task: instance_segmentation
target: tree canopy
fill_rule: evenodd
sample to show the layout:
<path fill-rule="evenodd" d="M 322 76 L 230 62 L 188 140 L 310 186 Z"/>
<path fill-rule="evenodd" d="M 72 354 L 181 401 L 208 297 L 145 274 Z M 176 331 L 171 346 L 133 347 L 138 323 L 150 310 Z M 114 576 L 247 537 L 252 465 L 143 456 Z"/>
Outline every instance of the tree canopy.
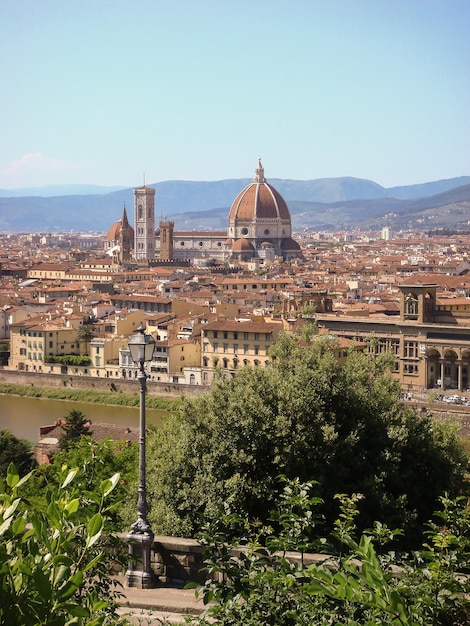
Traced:
<path fill-rule="evenodd" d="M 18 438 L 11 433 L 7 428 L 0 430 L 0 477 L 4 477 L 11 462 L 15 465 L 21 477 L 31 470 L 35 463 L 32 456 L 32 445 L 26 440 Z"/>
<path fill-rule="evenodd" d="M 59 440 L 59 445 L 61 450 L 67 450 L 72 442 L 77 441 L 82 436 L 91 436 L 92 432 L 90 429 L 91 422 L 81 410 L 73 409 L 65 416 L 65 423 L 61 427 L 63 432 Z"/>
<path fill-rule="evenodd" d="M 275 508 L 279 493 L 278 475 L 319 483 L 318 494 L 325 502 L 322 511 L 328 522 L 336 518 L 334 493 L 363 494 L 358 522 L 360 528 L 367 528 L 378 518 L 392 527 L 405 527 L 408 540 L 416 539 L 423 523 L 431 517 L 443 492 L 457 493 L 461 487 L 467 463 L 455 430 L 426 416 L 420 416 L 399 402 L 400 388 L 391 376 L 389 355 L 374 356 L 351 350 L 344 366 L 335 357 L 335 341 L 328 338 L 318 338 L 308 345 L 282 334 L 271 351 L 271 365 L 268 369 L 244 367 L 231 379 L 219 376 L 208 393 L 196 399 L 185 400 L 178 412 L 166 418 L 161 429 L 148 438 L 148 487 L 151 506 L 150 518 L 157 531 L 170 534 L 193 534 L 208 520 L 215 519 L 223 506 L 241 515 L 265 521 L 268 511 Z"/>

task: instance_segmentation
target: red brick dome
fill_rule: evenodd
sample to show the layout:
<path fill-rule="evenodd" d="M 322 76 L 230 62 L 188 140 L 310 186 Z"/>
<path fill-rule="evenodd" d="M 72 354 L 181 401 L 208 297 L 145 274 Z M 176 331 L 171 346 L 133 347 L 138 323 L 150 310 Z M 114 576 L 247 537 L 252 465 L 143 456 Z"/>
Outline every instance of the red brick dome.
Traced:
<path fill-rule="evenodd" d="M 254 180 L 240 192 L 232 205 L 229 216 L 229 220 L 241 220 L 245 221 L 256 219 L 279 219 L 290 220 L 290 215 L 289 210 L 285 201 L 279 192 L 267 182 L 264 176 L 264 171 L 260 159 Z"/>
<path fill-rule="evenodd" d="M 293 240 L 295 239 L 289 237 L 289 238 L 284 239 L 281 244 L 281 249 L 286 252 L 301 252 L 301 250 L 300 246 L 297 241 Z"/>
<path fill-rule="evenodd" d="M 109 229 L 106 236 L 106 241 L 112 241 L 110 242 L 118 241 L 120 237 L 121 232 L 122 220 L 119 220 L 113 224 Z M 126 226 L 130 229 L 130 235 L 132 242 L 134 238 L 134 229 L 129 225 Z"/>
<path fill-rule="evenodd" d="M 250 241 L 244 238 L 242 238 L 235 241 L 232 247 L 232 252 L 253 252 L 253 254 L 255 250 L 254 247 Z"/>

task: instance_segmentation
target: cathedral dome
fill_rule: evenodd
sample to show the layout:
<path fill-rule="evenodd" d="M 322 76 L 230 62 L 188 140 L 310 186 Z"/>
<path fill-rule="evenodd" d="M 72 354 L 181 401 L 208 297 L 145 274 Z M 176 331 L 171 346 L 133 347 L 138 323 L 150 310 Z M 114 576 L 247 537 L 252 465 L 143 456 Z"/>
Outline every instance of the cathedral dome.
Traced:
<path fill-rule="evenodd" d="M 122 224 L 124 219 L 122 218 L 115 222 L 109 229 L 106 235 L 106 242 L 114 242 L 118 241 L 121 235 Z M 125 227 L 128 232 L 128 236 L 132 242 L 134 238 L 134 229 L 128 224 L 127 219 L 127 215 L 125 218 Z"/>
<path fill-rule="evenodd" d="M 117 241 L 119 238 L 121 230 L 121 220 L 119 220 L 113 224 L 109 229 L 106 236 L 106 241 Z"/>
<path fill-rule="evenodd" d="M 240 192 L 232 205 L 229 216 L 229 221 L 237 220 L 247 221 L 259 219 L 273 219 L 290 220 L 290 215 L 289 210 L 285 201 L 279 192 L 267 182 L 264 176 L 264 170 L 259 159 L 259 161 L 253 181 Z"/>
<path fill-rule="evenodd" d="M 288 238 L 284 239 L 281 244 L 281 248 L 284 252 L 289 253 L 299 253 L 301 252 L 301 248 L 297 241 L 296 241 L 292 238 Z"/>

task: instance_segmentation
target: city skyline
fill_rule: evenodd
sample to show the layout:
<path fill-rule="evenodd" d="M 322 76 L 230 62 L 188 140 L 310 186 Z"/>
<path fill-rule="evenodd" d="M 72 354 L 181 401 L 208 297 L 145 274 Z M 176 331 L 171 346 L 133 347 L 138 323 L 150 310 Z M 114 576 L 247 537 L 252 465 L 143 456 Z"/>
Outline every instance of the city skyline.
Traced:
<path fill-rule="evenodd" d="M 470 5 L 462 0 L 420 0 L 384 2 L 369 0 L 224 1 L 204 0 L 113 2 L 105 0 L 66 4 L 53 0 L 40 2 L 0 0 L 0 50 L 7 61 L 0 70 L 3 93 L 0 108 L 3 130 L 0 151 L 0 188 L 10 189 L 57 184 L 135 185 L 170 180 L 216 180 L 251 177 L 256 158 L 261 154 L 268 178 L 311 179 L 350 176 L 372 180 L 387 188 L 470 174 L 468 111 L 470 86 L 466 67 L 470 49 L 467 33 Z"/>

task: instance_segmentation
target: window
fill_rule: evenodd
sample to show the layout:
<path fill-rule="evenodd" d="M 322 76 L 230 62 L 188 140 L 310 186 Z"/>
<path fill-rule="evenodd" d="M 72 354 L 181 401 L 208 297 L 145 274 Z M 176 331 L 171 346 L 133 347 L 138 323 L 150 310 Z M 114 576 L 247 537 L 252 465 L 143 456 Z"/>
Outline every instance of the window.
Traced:
<path fill-rule="evenodd" d="M 246 331 L 244 334 L 244 340 L 248 340 L 249 339 L 249 335 Z"/>
<path fill-rule="evenodd" d="M 410 318 L 417 319 L 418 313 L 418 299 L 415 294 L 409 292 L 405 298 L 404 306 L 404 310 L 405 316 Z"/>
<path fill-rule="evenodd" d="M 266 342 L 270 342 L 271 341 L 271 337 L 270 333 L 266 333 L 265 336 L 265 340 Z"/>
<path fill-rule="evenodd" d="M 233 344 L 233 351 L 236 355 L 238 351 L 238 344 Z"/>
<path fill-rule="evenodd" d="M 399 354 L 400 341 L 397 339 L 392 339 L 390 343 L 390 349 L 395 355 Z"/>
<path fill-rule="evenodd" d="M 52 348 L 53 346 L 53 342 L 51 341 L 49 341 L 49 348 Z"/>
<path fill-rule="evenodd" d="M 228 333 L 229 332 L 225 331 L 223 333 L 223 338 L 226 339 L 228 338 Z"/>
<path fill-rule="evenodd" d="M 234 332 L 233 334 L 233 338 L 236 339 L 238 339 L 238 332 Z"/>
<path fill-rule="evenodd" d="M 208 350 L 208 344 L 206 341 L 203 345 L 203 352 L 207 352 Z"/>
<path fill-rule="evenodd" d="M 416 341 L 405 341 L 404 344 L 404 357 L 407 358 L 417 358 L 418 356 L 418 342 Z"/>
<path fill-rule="evenodd" d="M 259 341 L 259 333 L 255 333 L 254 339 L 256 340 L 254 341 Z"/>
<path fill-rule="evenodd" d="M 257 355 L 259 354 L 260 347 L 257 345 L 255 345 L 254 348 L 254 354 Z"/>
<path fill-rule="evenodd" d="M 404 374 L 417 375 L 418 373 L 418 365 L 415 363 L 404 363 L 404 369 L 403 367 Z"/>
<path fill-rule="evenodd" d="M 213 337 L 216 338 L 218 337 L 218 333 L 217 331 L 213 331 Z"/>
<path fill-rule="evenodd" d="M 244 354 L 248 354 L 249 352 L 249 345 L 246 344 L 243 346 Z"/>
<path fill-rule="evenodd" d="M 228 344 L 224 343 L 223 346 L 223 352 L 226 353 L 228 352 Z"/>
<path fill-rule="evenodd" d="M 214 352 L 217 352 L 218 350 L 218 342 L 214 342 L 213 346 L 214 350 Z"/>

